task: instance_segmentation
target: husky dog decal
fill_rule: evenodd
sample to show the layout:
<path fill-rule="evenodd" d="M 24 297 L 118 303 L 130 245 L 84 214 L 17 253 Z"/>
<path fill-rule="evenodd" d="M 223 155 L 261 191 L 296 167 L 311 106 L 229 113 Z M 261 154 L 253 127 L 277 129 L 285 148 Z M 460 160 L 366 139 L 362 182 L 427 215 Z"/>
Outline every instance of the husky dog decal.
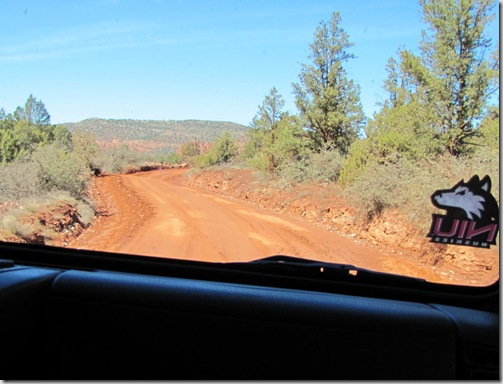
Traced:
<path fill-rule="evenodd" d="M 459 216 L 460 212 L 464 212 L 465 217 L 471 220 L 490 221 L 492 218 L 498 221 L 499 217 L 497 204 L 495 199 L 490 192 L 491 186 L 491 181 L 489 176 L 485 176 L 481 181 L 476 174 L 466 184 L 463 180 L 450 189 L 437 191 L 431 196 L 431 200 L 434 206 L 438 208 L 447 210 L 448 214 Z"/>
<path fill-rule="evenodd" d="M 495 198 L 491 193 L 491 179 L 487 175 L 480 179 L 476 174 L 467 182 L 461 181 L 449 189 L 435 191 L 431 196 L 431 201 L 435 207 L 446 210 L 446 215 L 433 214 L 432 224 L 428 235 L 432 242 L 489 248 L 490 244 L 496 244 L 496 238 L 499 227 L 499 209 Z"/>

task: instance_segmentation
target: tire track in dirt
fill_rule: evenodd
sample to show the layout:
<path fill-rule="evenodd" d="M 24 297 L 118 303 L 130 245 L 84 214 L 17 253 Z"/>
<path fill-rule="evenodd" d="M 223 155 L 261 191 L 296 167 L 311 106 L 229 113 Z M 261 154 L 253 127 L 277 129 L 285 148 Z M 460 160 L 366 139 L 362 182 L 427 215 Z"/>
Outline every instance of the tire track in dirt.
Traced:
<path fill-rule="evenodd" d="M 138 232 L 152 214 L 153 209 L 144 199 L 134 192 L 132 188 L 128 186 L 127 179 L 124 179 L 120 176 L 113 175 L 100 178 L 94 196 L 95 203 L 98 205 L 98 216 L 93 225 L 77 238 L 69 243 L 69 247 L 116 252 L 121 252 L 128 242 L 132 240 L 133 234 Z"/>
<path fill-rule="evenodd" d="M 443 278 L 429 268 L 399 257 L 386 257 L 374 249 L 370 249 L 336 233 L 325 230 L 311 223 L 279 214 L 184 185 L 183 181 L 185 170 L 158 170 L 136 174 L 108 176 L 96 179 L 96 187 L 99 192 L 99 199 L 109 214 L 101 216 L 85 233 L 70 243 L 71 247 L 141 255 L 215 262 L 248 261 L 279 254 L 315 259 L 323 261 L 351 264 L 360 267 L 386 272 L 419 276 L 431 281 L 442 282 Z"/>

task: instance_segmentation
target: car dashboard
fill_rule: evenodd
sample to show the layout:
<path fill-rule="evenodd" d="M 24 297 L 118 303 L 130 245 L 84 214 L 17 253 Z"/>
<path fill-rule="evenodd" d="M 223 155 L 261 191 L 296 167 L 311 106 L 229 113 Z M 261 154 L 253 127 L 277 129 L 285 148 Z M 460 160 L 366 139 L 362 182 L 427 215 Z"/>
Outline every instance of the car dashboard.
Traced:
<path fill-rule="evenodd" d="M 2 341 L 0 356 L 0 373 L 4 379 L 31 380 L 88 380 L 95 379 L 132 380 L 205 379 L 257 380 L 414 379 L 499 379 L 499 290 L 497 284 L 482 291 L 479 296 L 433 285 L 428 289 L 364 286 L 338 282 L 320 283 L 272 274 L 241 272 L 209 263 L 143 258 L 108 253 L 10 244 L 3 244 L 0 265 L 0 337 Z"/>

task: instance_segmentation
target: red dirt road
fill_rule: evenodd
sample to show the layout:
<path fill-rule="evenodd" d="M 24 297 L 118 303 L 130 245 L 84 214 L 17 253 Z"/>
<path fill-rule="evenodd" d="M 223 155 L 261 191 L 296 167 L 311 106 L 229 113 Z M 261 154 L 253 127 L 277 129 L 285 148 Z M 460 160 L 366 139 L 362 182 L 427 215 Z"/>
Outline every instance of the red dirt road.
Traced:
<path fill-rule="evenodd" d="M 96 180 L 98 204 L 106 208 L 107 214 L 99 217 L 91 228 L 70 243 L 69 247 L 180 259 L 186 259 L 215 262 L 248 261 L 278 254 L 349 264 L 380 271 L 422 277 L 430 281 L 447 282 L 445 278 L 427 266 L 421 265 L 405 255 L 384 255 L 376 249 L 366 247 L 351 240 L 307 222 L 291 218 L 204 191 L 185 186 L 183 181 L 186 170 L 162 170 L 128 175 L 105 176 Z"/>

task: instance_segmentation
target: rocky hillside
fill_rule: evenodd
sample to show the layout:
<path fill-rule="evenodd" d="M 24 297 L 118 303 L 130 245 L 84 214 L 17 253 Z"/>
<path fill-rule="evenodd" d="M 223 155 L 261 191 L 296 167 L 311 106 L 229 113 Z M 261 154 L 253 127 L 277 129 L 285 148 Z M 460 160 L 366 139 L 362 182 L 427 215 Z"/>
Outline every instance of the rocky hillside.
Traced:
<path fill-rule="evenodd" d="M 106 144 L 128 144 L 130 148 L 145 151 L 163 150 L 174 151 L 182 144 L 189 141 L 212 142 L 226 131 L 237 140 L 242 140 L 248 127 L 232 122 L 197 120 L 142 120 L 120 119 L 106 119 L 90 118 L 77 123 L 63 123 L 71 132 L 80 131 L 94 133 L 98 142 Z"/>

